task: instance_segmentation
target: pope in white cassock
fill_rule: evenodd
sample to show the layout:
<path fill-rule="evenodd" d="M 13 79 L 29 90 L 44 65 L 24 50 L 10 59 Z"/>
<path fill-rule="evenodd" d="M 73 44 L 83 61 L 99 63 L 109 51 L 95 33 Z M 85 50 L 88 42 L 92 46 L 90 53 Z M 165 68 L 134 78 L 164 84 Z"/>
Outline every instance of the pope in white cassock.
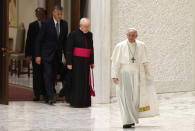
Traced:
<path fill-rule="evenodd" d="M 138 33 L 137 35 L 137 30 L 134 28 L 129 28 L 127 34 L 127 39 L 117 44 L 114 50 L 111 58 L 112 62 L 112 76 L 113 82 L 117 85 L 116 87 L 116 91 L 120 107 L 121 114 L 123 123 L 123 128 L 129 128 L 133 127 L 137 122 L 138 124 L 138 118 L 149 117 L 159 115 L 159 109 L 156 94 L 154 89 L 152 86 L 152 80 L 148 66 L 148 62 L 146 48 L 144 43 L 138 40 L 137 39 Z"/>

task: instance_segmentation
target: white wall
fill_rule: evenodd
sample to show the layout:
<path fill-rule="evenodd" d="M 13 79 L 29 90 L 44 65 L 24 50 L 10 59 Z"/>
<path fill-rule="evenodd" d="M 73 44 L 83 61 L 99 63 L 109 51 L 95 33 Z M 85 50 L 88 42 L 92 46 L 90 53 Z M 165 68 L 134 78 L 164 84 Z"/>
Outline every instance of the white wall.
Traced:
<path fill-rule="evenodd" d="M 139 35 L 139 39 L 145 42 L 148 48 L 149 59 L 150 59 L 152 69 L 152 73 L 155 79 L 155 87 L 159 93 L 167 92 L 188 91 L 194 90 L 193 79 L 194 79 L 193 74 L 194 65 L 193 48 L 192 48 L 194 44 L 193 39 L 193 9 L 193 0 L 154 0 L 141 0 L 137 1 L 133 0 L 112 0 L 112 49 L 116 43 L 125 39 L 125 35 L 128 27 L 134 27 L 138 29 Z"/>

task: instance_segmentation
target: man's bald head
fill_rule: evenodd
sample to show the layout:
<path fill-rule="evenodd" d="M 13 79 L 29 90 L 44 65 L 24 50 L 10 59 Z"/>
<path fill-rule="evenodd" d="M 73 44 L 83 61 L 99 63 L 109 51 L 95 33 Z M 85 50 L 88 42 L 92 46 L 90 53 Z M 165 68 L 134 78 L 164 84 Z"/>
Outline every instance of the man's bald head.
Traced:
<path fill-rule="evenodd" d="M 136 39 L 138 35 L 137 30 L 134 28 L 129 28 L 127 33 L 127 37 L 130 43 L 131 41 L 131 43 L 135 42 Z"/>
<path fill-rule="evenodd" d="M 80 21 L 80 30 L 84 32 L 82 33 L 85 33 L 89 32 L 90 26 L 90 20 L 87 18 L 81 18 Z"/>

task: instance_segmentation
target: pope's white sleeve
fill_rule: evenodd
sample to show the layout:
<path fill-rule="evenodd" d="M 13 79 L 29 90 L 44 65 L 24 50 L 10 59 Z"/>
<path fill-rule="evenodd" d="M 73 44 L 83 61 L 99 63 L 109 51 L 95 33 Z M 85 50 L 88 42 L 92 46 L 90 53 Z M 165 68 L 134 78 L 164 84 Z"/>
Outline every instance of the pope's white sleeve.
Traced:
<path fill-rule="evenodd" d="M 121 54 L 120 50 L 120 46 L 118 45 L 114 48 L 113 53 L 111 59 L 112 60 L 111 71 L 111 77 L 114 78 L 119 78 L 120 63 Z"/>
<path fill-rule="evenodd" d="M 112 78 L 119 78 L 119 77 L 120 63 L 119 63 L 112 61 L 111 75 Z"/>

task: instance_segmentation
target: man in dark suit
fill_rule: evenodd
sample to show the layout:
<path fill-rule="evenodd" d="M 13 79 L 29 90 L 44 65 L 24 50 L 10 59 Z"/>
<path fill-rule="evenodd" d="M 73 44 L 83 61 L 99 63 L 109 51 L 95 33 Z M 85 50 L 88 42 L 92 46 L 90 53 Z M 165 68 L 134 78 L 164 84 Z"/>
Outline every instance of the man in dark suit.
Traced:
<path fill-rule="evenodd" d="M 59 73 L 60 66 L 62 65 L 62 54 L 65 50 L 65 46 L 67 37 L 68 30 L 68 26 L 66 21 L 62 20 L 62 7 L 58 6 L 55 6 L 52 13 L 53 17 L 52 18 L 45 21 L 44 22 L 36 40 L 35 49 L 35 54 L 36 58 L 35 59 L 37 64 L 42 64 L 43 66 L 43 71 L 44 85 L 49 99 L 48 103 L 52 105 L 56 101 L 54 100 L 55 96 L 54 92 L 56 74 Z"/>
<path fill-rule="evenodd" d="M 35 14 L 37 18 L 37 20 L 29 24 L 28 32 L 26 42 L 25 52 L 26 60 L 27 64 L 28 62 L 29 64 L 32 59 L 33 71 L 33 85 L 34 97 L 33 101 L 39 101 L 40 99 L 40 95 L 43 94 L 46 99 L 46 91 L 44 90 L 42 74 L 42 70 L 40 65 L 36 64 L 35 59 L 35 52 L 34 48 L 35 44 L 35 40 L 39 32 L 42 25 L 42 23 L 45 19 L 46 14 L 46 10 L 42 8 L 38 8 L 35 10 Z"/>

